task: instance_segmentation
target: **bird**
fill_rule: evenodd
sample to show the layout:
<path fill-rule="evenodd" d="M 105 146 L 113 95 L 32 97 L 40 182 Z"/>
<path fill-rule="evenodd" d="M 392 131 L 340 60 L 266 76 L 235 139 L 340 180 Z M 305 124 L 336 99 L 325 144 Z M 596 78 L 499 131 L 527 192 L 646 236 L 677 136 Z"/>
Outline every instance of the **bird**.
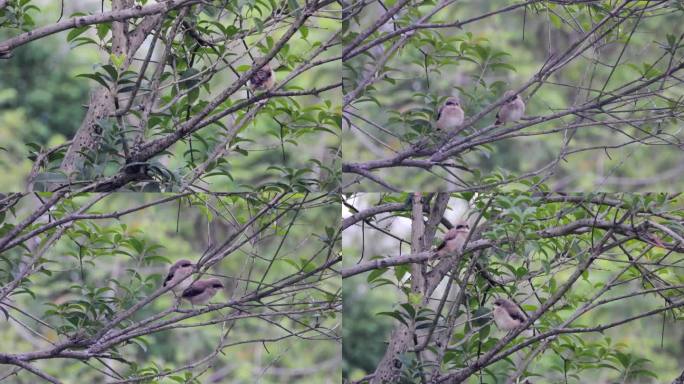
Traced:
<path fill-rule="evenodd" d="M 182 259 L 173 264 L 169 269 L 169 271 L 163 283 L 163 287 L 171 286 L 175 284 L 179 281 L 183 280 L 183 282 L 177 285 L 173 289 L 174 291 L 178 290 L 179 291 L 188 287 L 191 279 L 184 279 L 191 275 L 194 271 L 194 265 L 190 260 Z"/>
<path fill-rule="evenodd" d="M 442 256 L 446 254 L 461 250 L 465 242 L 468 232 L 469 234 L 470 228 L 468 224 L 457 224 L 446 232 L 443 240 L 436 250 L 438 255 Z"/>
<path fill-rule="evenodd" d="M 213 278 L 214 279 L 203 280 L 199 280 L 193 283 L 182 292 L 182 298 L 188 300 L 192 305 L 205 303 L 209 300 L 220 290 L 224 288 L 223 283 L 219 279 Z"/>
<path fill-rule="evenodd" d="M 258 70 L 253 74 L 249 81 L 250 85 L 253 90 L 270 90 L 275 83 L 275 74 L 269 64 L 266 64 Z"/>
<path fill-rule="evenodd" d="M 524 114 L 525 109 L 525 105 L 520 95 L 516 95 L 514 91 L 510 90 L 504 93 L 505 101 L 496 116 L 496 120 L 495 125 L 501 125 L 510 122 L 514 122 L 520 120 Z"/>
<path fill-rule="evenodd" d="M 497 298 L 493 304 L 493 318 L 498 328 L 505 331 L 511 331 L 521 326 L 525 322 L 527 317 L 521 309 L 513 302 L 509 300 L 501 298 Z"/>
<path fill-rule="evenodd" d="M 464 120 L 464 113 L 459 98 L 451 96 L 447 98 L 443 105 L 439 108 L 436 123 L 436 127 L 439 131 L 456 133 L 459 131 Z"/>

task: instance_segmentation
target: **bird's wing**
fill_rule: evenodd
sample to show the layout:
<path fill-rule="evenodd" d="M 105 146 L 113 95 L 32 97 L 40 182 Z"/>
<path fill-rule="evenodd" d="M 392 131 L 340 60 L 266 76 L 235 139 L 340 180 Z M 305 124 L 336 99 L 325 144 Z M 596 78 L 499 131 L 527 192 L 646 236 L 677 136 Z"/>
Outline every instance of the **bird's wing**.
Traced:
<path fill-rule="evenodd" d="M 166 286 L 169 281 L 171 281 L 174 276 L 175 270 L 170 270 L 163 284 L 163 286 Z"/>
<path fill-rule="evenodd" d="M 194 297 L 199 295 L 204 292 L 204 289 L 196 287 L 197 286 L 190 286 L 182 292 L 182 297 L 187 298 Z"/>
<path fill-rule="evenodd" d="M 455 238 L 457 234 L 457 233 L 455 230 L 455 228 L 453 228 L 446 232 L 444 239 L 444 242 L 446 242 Z"/>
<path fill-rule="evenodd" d="M 254 74 L 250 80 L 251 84 L 255 87 L 261 87 L 271 76 L 272 71 L 268 70 L 260 69 Z"/>
<path fill-rule="evenodd" d="M 524 322 L 526 321 L 526 317 L 525 316 L 520 310 L 516 308 L 516 309 L 510 312 L 509 315 L 510 315 L 512 319 L 522 322 Z"/>
<path fill-rule="evenodd" d="M 437 120 L 439 120 L 441 117 L 442 111 L 443 113 L 444 106 L 441 106 L 438 110 L 437 116 Z"/>
<path fill-rule="evenodd" d="M 507 104 L 503 104 L 505 105 L 502 105 L 496 115 L 496 120 L 495 125 L 498 125 L 503 124 L 503 121 L 501 117 L 503 111 L 505 113 L 507 110 Z"/>
<path fill-rule="evenodd" d="M 437 249 L 438 251 L 445 247 L 447 242 L 455 238 L 457 234 L 455 230 L 450 229 L 445 235 L 442 242 L 440 244 Z"/>

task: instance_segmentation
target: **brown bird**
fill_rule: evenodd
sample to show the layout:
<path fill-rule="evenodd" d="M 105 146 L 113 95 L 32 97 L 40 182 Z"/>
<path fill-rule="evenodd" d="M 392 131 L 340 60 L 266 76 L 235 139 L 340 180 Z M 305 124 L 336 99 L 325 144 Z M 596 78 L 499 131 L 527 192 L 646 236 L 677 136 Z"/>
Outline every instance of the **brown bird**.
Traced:
<path fill-rule="evenodd" d="M 255 90 L 268 90 L 272 88 L 275 83 L 275 74 L 269 64 L 266 64 L 254 73 L 250 80 L 250 87 Z"/>
<path fill-rule="evenodd" d="M 509 331 L 513 330 L 521 326 L 525 322 L 527 317 L 521 309 L 513 302 L 509 300 L 501 298 L 497 298 L 493 304 L 493 314 L 494 320 L 498 328 L 502 330 Z"/>
<path fill-rule="evenodd" d="M 516 95 L 514 91 L 510 90 L 504 94 L 505 101 L 496 116 L 496 120 L 495 125 L 500 125 L 505 124 L 509 122 L 514 122 L 520 120 L 524 114 L 525 109 L 525 105 L 520 95 Z"/>
<path fill-rule="evenodd" d="M 224 286 L 219 279 L 213 278 L 214 279 L 200 280 L 193 283 L 186 289 L 182 292 L 182 298 L 188 300 L 192 305 L 205 303 L 213 297 L 219 290 L 223 289 Z"/>
<path fill-rule="evenodd" d="M 439 109 L 435 126 L 439 131 L 456 133 L 459 131 L 464 120 L 464 111 L 462 110 L 460 101 L 458 97 L 448 97 L 443 105 Z"/>
<path fill-rule="evenodd" d="M 163 284 L 164 287 L 171 285 L 173 285 L 179 281 L 183 280 L 183 282 L 173 288 L 174 291 L 178 290 L 179 291 L 185 289 L 190 283 L 192 279 L 184 279 L 194 272 L 194 265 L 191 261 L 184 259 L 178 261 L 171 266 Z"/>
<path fill-rule="evenodd" d="M 469 224 L 458 224 L 454 226 L 454 227 L 447 231 L 441 244 L 436 249 L 438 255 L 441 256 L 461 250 L 464 244 L 470 229 Z"/>

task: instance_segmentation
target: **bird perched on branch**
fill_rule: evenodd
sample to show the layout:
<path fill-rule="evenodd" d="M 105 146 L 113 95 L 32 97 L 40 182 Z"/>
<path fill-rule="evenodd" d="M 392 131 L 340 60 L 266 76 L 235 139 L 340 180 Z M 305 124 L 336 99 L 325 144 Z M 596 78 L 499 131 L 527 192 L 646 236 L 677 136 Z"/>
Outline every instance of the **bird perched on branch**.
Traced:
<path fill-rule="evenodd" d="M 184 279 L 191 275 L 194 271 L 194 265 L 191 261 L 184 259 L 178 261 L 171 266 L 163 284 L 164 287 L 170 286 L 175 284 L 179 281 L 183 280 L 183 282 L 173 288 L 174 291 L 181 291 L 186 288 L 190 285 L 191 279 Z"/>
<path fill-rule="evenodd" d="M 186 289 L 182 292 L 182 298 L 188 300 L 192 305 L 205 303 L 209 300 L 219 291 L 225 287 L 219 279 L 213 278 L 215 279 L 200 280 L 193 283 Z"/>
<path fill-rule="evenodd" d="M 527 317 L 523 311 L 513 302 L 509 300 L 501 298 L 497 298 L 493 304 L 493 318 L 498 328 L 505 331 L 511 331 L 521 326 L 526 321 Z"/>
<path fill-rule="evenodd" d="M 509 122 L 514 122 L 520 120 L 524 114 L 525 109 L 525 105 L 520 95 L 516 95 L 514 91 L 510 90 L 504 94 L 505 101 L 496 116 L 496 120 L 495 125 L 500 125 L 505 124 Z"/>
<path fill-rule="evenodd" d="M 266 64 L 258 70 L 253 74 L 249 81 L 250 87 L 254 90 L 263 90 L 261 91 L 270 90 L 274 86 L 275 82 L 275 74 L 269 64 Z"/>
<path fill-rule="evenodd" d="M 444 103 L 439 109 L 435 126 L 440 131 L 448 133 L 458 133 L 464 120 L 464 112 L 458 97 L 448 97 Z"/>
<path fill-rule="evenodd" d="M 444 256 L 444 255 L 458 251 L 461 251 L 470 230 L 469 225 L 464 223 L 459 223 L 452 228 L 447 231 L 441 244 L 437 247 L 436 251 L 438 256 Z"/>

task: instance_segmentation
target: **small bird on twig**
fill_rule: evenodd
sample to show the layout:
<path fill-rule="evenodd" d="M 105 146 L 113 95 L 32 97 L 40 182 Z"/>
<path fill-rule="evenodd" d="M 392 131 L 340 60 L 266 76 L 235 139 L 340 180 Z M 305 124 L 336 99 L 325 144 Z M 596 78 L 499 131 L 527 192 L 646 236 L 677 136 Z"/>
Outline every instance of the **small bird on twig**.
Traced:
<path fill-rule="evenodd" d="M 525 109 L 525 105 L 520 95 L 516 95 L 514 91 L 510 90 L 504 94 L 505 101 L 496 116 L 496 120 L 495 125 L 500 125 L 505 124 L 509 122 L 514 122 L 520 120 L 524 114 Z"/>
<path fill-rule="evenodd" d="M 205 303 L 209 300 L 219 291 L 225 287 L 219 279 L 213 278 L 214 279 L 200 280 L 193 283 L 186 289 L 182 292 L 182 298 L 188 300 L 192 305 Z"/>
<path fill-rule="evenodd" d="M 498 328 L 505 331 L 511 331 L 521 326 L 526 321 L 527 317 L 523 311 L 513 302 L 509 300 L 501 298 L 497 298 L 493 304 L 493 318 Z"/>
<path fill-rule="evenodd" d="M 253 74 L 249 81 L 250 87 L 254 90 L 259 90 L 263 91 L 270 90 L 274 86 L 275 82 L 275 74 L 269 64 L 266 64 L 258 70 Z"/>
<path fill-rule="evenodd" d="M 461 126 L 464 120 L 464 112 L 458 97 L 448 97 L 442 106 L 439 108 L 435 125 L 438 130 L 442 132 L 455 134 L 459 132 L 462 127 Z"/>
<path fill-rule="evenodd" d="M 172 289 L 175 291 L 181 291 L 188 287 L 191 283 L 191 279 L 184 279 L 191 275 L 194 271 L 194 265 L 191 261 L 184 259 L 178 261 L 171 266 L 163 284 L 164 287 L 176 284 L 179 281 L 183 280 L 183 282 L 177 285 Z"/>
<path fill-rule="evenodd" d="M 466 239 L 470 229 L 469 225 L 464 223 L 459 223 L 452 228 L 447 231 L 442 242 L 436 249 L 438 256 L 444 256 L 444 255 L 458 251 L 461 251 Z"/>

